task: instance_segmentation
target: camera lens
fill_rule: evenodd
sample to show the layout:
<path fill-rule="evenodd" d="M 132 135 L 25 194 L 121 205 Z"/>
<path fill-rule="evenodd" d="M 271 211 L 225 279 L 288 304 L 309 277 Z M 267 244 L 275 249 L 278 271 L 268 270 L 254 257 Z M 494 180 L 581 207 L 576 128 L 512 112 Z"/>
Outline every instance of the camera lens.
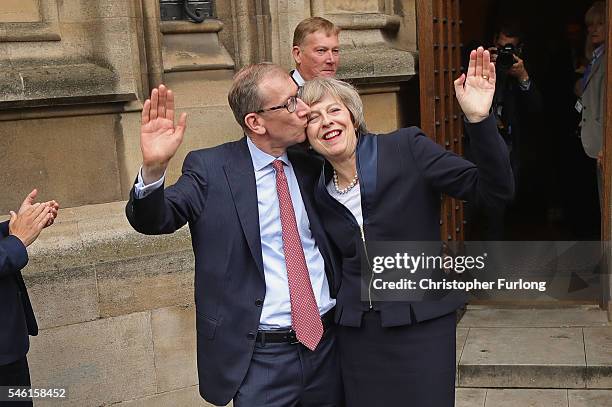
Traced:
<path fill-rule="evenodd" d="M 505 71 L 509 69 L 514 64 L 514 60 L 515 50 L 513 44 L 509 44 L 502 47 L 498 48 L 497 54 L 496 65 L 499 70 Z"/>

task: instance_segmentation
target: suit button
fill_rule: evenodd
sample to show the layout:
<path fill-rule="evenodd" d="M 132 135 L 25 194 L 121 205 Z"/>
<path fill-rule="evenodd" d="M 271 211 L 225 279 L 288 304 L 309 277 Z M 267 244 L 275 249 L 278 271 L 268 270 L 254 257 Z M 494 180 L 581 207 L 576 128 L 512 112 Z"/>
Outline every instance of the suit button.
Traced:
<path fill-rule="evenodd" d="M 257 307 L 261 307 L 263 305 L 264 301 L 263 299 L 257 299 L 255 300 L 255 304 Z"/>
<path fill-rule="evenodd" d="M 252 340 L 256 338 L 256 334 L 253 332 L 249 332 L 247 335 L 247 339 Z"/>

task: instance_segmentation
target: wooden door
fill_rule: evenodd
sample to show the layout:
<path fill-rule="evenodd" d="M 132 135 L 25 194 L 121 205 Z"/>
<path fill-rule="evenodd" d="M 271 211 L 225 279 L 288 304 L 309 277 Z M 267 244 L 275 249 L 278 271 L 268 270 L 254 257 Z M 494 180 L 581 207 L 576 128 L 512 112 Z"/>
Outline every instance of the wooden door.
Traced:
<path fill-rule="evenodd" d="M 421 127 L 429 137 L 447 149 L 459 154 L 463 153 L 462 143 L 463 131 L 461 111 L 455 98 L 453 80 L 460 75 L 462 46 L 460 36 L 460 0 L 417 0 L 417 31 L 419 56 L 418 63 L 420 98 Z M 441 235 L 444 240 L 463 240 L 465 223 L 464 218 L 463 201 L 444 196 L 442 204 L 440 223 L 441 227 Z"/>
<path fill-rule="evenodd" d="M 612 2 L 609 0 L 606 2 L 607 12 L 607 24 L 606 29 L 607 35 L 605 68 L 606 75 L 604 81 L 605 96 L 604 97 L 604 120 L 603 155 L 604 155 L 602 172 L 603 176 L 601 214 L 601 237 L 602 241 L 607 242 L 612 239 L 611 193 L 612 183 L 612 92 L 609 92 L 609 84 L 612 84 L 612 53 L 610 49 L 612 42 Z M 611 270 L 612 262 L 610 253 L 606 250 L 604 258 L 604 262 L 602 276 L 602 285 L 603 289 L 602 298 L 602 306 L 608 310 L 608 318 L 612 322 L 612 287 Z M 609 245 L 602 246 L 609 249 Z"/>

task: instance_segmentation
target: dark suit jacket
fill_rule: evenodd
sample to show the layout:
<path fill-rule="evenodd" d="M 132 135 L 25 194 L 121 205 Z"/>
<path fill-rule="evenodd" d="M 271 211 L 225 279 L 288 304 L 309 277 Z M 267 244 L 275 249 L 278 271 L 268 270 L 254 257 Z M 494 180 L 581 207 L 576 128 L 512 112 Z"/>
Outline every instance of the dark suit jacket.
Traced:
<path fill-rule="evenodd" d="M 254 170 L 246 138 L 216 147 L 190 152 L 185 159 L 181 176 L 176 183 L 166 189 L 160 188 L 144 198 L 135 200 L 133 190 L 126 209 L 128 220 L 137 231 L 147 234 L 170 234 L 188 222 L 195 256 L 195 293 L 199 387 L 201 396 L 212 403 L 225 405 L 232 399 L 245 376 L 251 360 L 265 294 L 265 284 L 260 235 L 257 194 Z M 293 164 L 313 234 L 326 264 L 326 274 L 334 293 L 331 257 L 324 230 L 314 210 L 313 192 L 319 166 L 312 166 L 314 158 L 300 152 L 289 151 L 289 158 Z"/>
<path fill-rule="evenodd" d="M 0 365 L 6 365 L 24 357 L 29 349 L 29 335 L 37 336 L 38 328 L 25 285 L 20 270 L 28 263 L 28 256 L 25 246 L 16 236 L 9 236 L 8 221 L 0 223 L 0 263 Z"/>
<path fill-rule="evenodd" d="M 520 179 L 521 148 L 527 141 L 527 137 L 534 137 L 537 135 L 529 133 L 530 120 L 534 115 L 542 112 L 543 108 L 542 96 L 533 79 L 528 90 L 521 89 L 517 79 L 510 76 L 501 77 L 501 75 L 497 77 L 496 90 L 492 109 L 496 112 L 501 105 L 501 115 L 500 119 L 503 124 L 504 129 L 502 135 L 510 150 L 510 159 L 516 182 Z M 468 159 L 471 159 L 471 140 L 467 137 L 464 146 Z M 506 133 L 510 130 L 510 134 Z"/>
<path fill-rule="evenodd" d="M 532 78 L 529 90 L 521 90 L 518 80 L 513 77 L 508 76 L 502 79 L 498 78 L 499 83 L 496 89 L 494 100 L 494 110 L 497 104 L 503 105 L 502 116 L 505 125 L 510 125 L 512 128 L 513 141 L 519 138 L 527 123 L 523 123 L 529 118 L 528 114 L 534 114 L 542 112 L 542 96 L 535 83 Z"/>
<path fill-rule="evenodd" d="M 475 165 L 435 143 L 415 127 L 401 129 L 386 135 L 365 134 L 360 136 L 357 148 L 357 163 L 366 241 L 440 241 L 440 197 L 442 193 L 465 200 L 482 201 L 487 205 L 500 205 L 513 196 L 513 179 L 506 145 L 498 133 L 494 117 L 490 116 L 480 124 L 465 124 L 472 140 Z M 331 169 L 328 164 L 321 172 L 315 195 L 325 229 L 342 254 L 342 277 L 337 295 L 336 320 L 340 325 L 360 327 L 363 312 L 369 308 L 369 302 L 361 301 L 361 258 L 364 252 L 360 228 L 348 210 L 327 193 L 326 186 L 331 178 Z M 430 319 L 452 312 L 464 303 L 463 296 L 455 295 L 436 302 L 381 302 L 373 305 L 380 313 L 383 326 L 399 326 Z"/>

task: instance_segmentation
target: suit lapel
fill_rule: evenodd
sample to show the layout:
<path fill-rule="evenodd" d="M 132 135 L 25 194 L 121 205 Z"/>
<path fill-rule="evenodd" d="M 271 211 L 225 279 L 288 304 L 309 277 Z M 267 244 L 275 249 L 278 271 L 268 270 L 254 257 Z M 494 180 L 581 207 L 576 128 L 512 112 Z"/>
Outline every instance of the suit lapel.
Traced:
<path fill-rule="evenodd" d="M 315 182 L 316 178 L 315 176 L 316 172 L 311 168 L 307 168 L 303 157 L 300 158 L 301 152 L 294 152 L 291 148 L 287 151 L 289 160 L 291 161 L 300 190 L 301 195 L 311 224 L 313 219 L 319 219 L 315 211 L 313 203 Z"/>
<path fill-rule="evenodd" d="M 598 57 L 596 62 L 593 65 L 588 77 L 586 78 L 586 82 L 584 86 L 585 90 L 592 78 L 596 76 L 597 72 L 601 69 L 601 67 L 603 64 L 603 60 L 605 56 L 605 52 Z"/>
<path fill-rule="evenodd" d="M 312 203 L 313 195 L 314 181 L 311 173 L 306 172 L 304 168 L 300 168 L 300 163 L 293 159 L 291 154 L 289 154 L 289 158 L 292 163 L 303 201 L 310 220 L 311 218 L 316 217 Z"/>
<path fill-rule="evenodd" d="M 234 204 L 248 245 L 258 269 L 263 277 L 264 275 L 259 222 L 258 204 L 257 191 L 254 170 L 251 158 L 245 138 L 232 145 L 235 149 L 229 157 L 228 163 L 224 164 L 224 169 L 233 198 Z"/>
<path fill-rule="evenodd" d="M 288 154 L 289 158 L 292 163 L 300 191 L 303 203 L 307 213 L 311 230 L 320 252 L 324 259 L 326 265 L 325 269 L 330 287 L 330 291 L 334 292 L 333 262 L 330 257 L 330 253 L 325 236 L 325 232 L 319 218 L 314 202 L 314 191 L 320 170 L 323 164 L 322 162 L 315 164 L 314 159 L 312 165 L 316 165 L 316 168 L 305 168 L 310 164 L 305 164 L 302 159 L 297 158 L 297 154 L 293 154 L 290 148 Z"/>

